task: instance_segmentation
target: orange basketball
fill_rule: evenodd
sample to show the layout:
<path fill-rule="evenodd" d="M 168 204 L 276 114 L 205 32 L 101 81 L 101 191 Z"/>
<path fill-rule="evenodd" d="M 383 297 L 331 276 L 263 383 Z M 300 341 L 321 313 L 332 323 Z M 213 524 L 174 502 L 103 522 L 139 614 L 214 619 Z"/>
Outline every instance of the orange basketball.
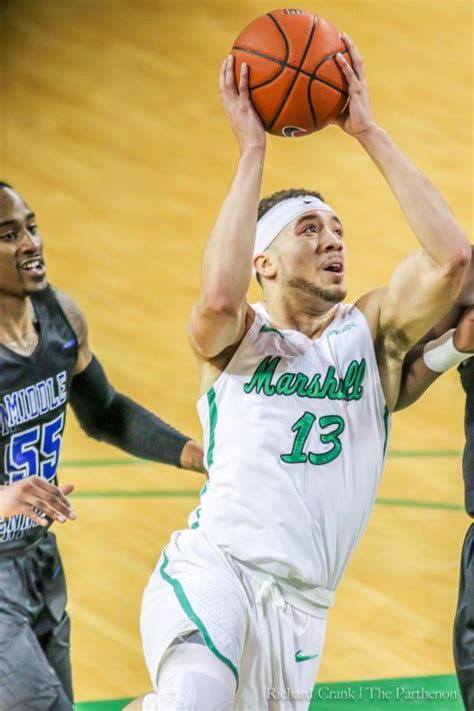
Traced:
<path fill-rule="evenodd" d="M 257 18 L 244 29 L 235 40 L 232 50 L 235 60 L 235 73 L 237 84 L 242 62 L 249 64 L 249 84 L 252 101 L 267 131 L 275 135 L 288 137 L 303 136 L 321 129 L 341 114 L 348 101 L 348 89 L 346 80 L 335 59 L 335 55 L 340 51 L 350 61 L 347 49 L 337 30 L 325 19 L 302 10 L 284 9 L 270 12 Z"/>

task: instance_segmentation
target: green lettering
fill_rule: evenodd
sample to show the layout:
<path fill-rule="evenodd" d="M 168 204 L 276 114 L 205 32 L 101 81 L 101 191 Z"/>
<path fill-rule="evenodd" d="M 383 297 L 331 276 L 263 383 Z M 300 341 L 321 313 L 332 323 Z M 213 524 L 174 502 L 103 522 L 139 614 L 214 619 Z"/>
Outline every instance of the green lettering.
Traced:
<path fill-rule="evenodd" d="M 285 373 L 279 377 L 276 386 L 276 394 L 281 395 L 289 396 L 293 394 L 296 390 L 297 383 L 299 374 L 289 373 Z"/>
<path fill-rule="evenodd" d="M 271 396 L 275 394 L 275 387 L 271 382 L 277 366 L 281 359 L 279 356 L 274 357 L 268 356 L 260 363 L 250 382 L 245 384 L 243 388 L 245 393 L 248 394 L 254 390 L 259 394 L 263 389 L 263 393 L 267 396 Z"/>

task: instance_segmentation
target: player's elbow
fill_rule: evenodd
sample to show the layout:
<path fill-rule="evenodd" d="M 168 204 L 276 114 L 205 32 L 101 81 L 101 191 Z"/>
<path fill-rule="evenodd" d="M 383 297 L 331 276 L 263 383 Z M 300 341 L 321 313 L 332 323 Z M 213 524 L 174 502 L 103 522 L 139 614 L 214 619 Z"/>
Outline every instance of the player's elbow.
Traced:
<path fill-rule="evenodd" d="M 463 278 L 471 262 L 471 246 L 466 238 L 462 239 L 458 239 L 456 244 L 447 256 L 443 266 L 443 271 L 446 276 L 456 278 Z"/>
<path fill-rule="evenodd" d="M 82 418 L 78 419 L 79 424 L 82 430 L 87 436 L 96 440 L 101 441 L 102 439 L 101 433 L 101 428 L 98 423 L 87 419 Z"/>
<path fill-rule="evenodd" d="M 238 318 L 241 311 L 241 302 L 224 293 L 210 293 L 202 296 L 198 305 L 198 309 L 201 317 L 208 319 L 229 319 Z"/>

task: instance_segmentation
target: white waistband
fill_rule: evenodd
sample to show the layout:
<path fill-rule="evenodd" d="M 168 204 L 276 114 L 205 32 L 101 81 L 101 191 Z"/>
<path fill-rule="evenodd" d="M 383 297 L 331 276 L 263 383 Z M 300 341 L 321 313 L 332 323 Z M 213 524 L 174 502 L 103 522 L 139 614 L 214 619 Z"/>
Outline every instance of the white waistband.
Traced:
<path fill-rule="evenodd" d="M 237 561 L 244 573 L 258 584 L 259 588 L 256 598 L 257 604 L 262 597 L 262 587 L 266 592 L 272 585 L 277 586 L 279 592 L 286 603 L 314 617 L 326 619 L 329 608 L 333 606 L 335 601 L 335 592 L 325 588 L 317 586 L 313 587 L 306 586 L 301 583 L 271 575 L 261 570 L 241 561 Z"/>

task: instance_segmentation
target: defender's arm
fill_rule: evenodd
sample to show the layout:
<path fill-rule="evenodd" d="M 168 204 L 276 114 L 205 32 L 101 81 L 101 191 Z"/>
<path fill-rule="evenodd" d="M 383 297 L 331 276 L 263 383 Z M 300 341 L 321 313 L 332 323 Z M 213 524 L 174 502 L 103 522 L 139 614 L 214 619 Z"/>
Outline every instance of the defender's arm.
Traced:
<path fill-rule="evenodd" d="M 430 385 L 446 370 L 459 363 L 461 359 L 467 358 L 474 353 L 474 307 L 466 308 L 459 320 L 460 307 L 454 307 L 451 312 L 408 353 L 404 363 L 400 393 L 395 410 L 400 410 L 406 408 L 420 398 Z M 431 351 L 431 360 L 438 361 L 438 370 L 434 370 L 427 365 L 424 357 L 425 345 L 432 346 L 439 351 L 438 355 Z M 443 343 L 443 338 L 439 339 L 446 331 L 452 328 L 454 324 L 458 324 L 452 337 L 452 348 L 459 352 L 459 357 Z"/>
<path fill-rule="evenodd" d="M 248 86 L 248 66 L 243 64 L 238 91 L 235 84 L 233 57 L 229 57 L 223 64 L 220 77 L 220 89 L 222 102 L 240 147 L 240 158 L 235 176 L 204 251 L 201 281 L 201 295 L 192 312 L 188 332 L 191 346 L 198 357 L 205 360 L 211 359 L 241 339 L 245 332 L 248 308 L 246 298 L 251 276 L 253 252 L 255 240 L 258 204 L 265 154 L 265 131 L 251 103 Z"/>
<path fill-rule="evenodd" d="M 78 358 L 74 376 L 72 381 L 70 403 L 82 428 L 89 436 L 113 445 L 135 456 L 204 473 L 203 462 L 203 451 L 199 444 L 182 434 L 153 414 L 113 388 L 109 383 L 102 367 L 89 348 L 85 318 L 75 303 L 67 295 L 56 292 L 57 297 L 75 332 L 78 342 Z"/>

